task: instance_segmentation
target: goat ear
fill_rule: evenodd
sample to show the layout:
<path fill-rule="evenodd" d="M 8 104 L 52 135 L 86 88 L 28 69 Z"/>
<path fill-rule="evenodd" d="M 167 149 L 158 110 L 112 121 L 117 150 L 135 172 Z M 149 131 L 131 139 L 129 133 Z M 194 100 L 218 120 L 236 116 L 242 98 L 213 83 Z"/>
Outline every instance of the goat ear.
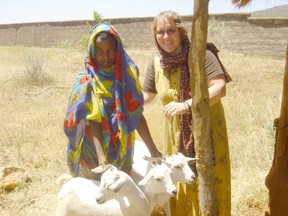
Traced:
<path fill-rule="evenodd" d="M 126 182 L 126 178 L 121 175 L 122 176 L 118 175 L 118 177 L 117 181 L 107 187 L 110 189 L 110 190 L 116 193 L 120 190 L 125 183 Z"/>
<path fill-rule="evenodd" d="M 107 170 L 107 168 L 102 166 L 99 166 L 93 169 L 91 169 L 92 172 L 97 173 L 102 173 Z"/>
<path fill-rule="evenodd" d="M 150 170 L 138 184 L 139 186 L 143 186 L 147 184 L 152 177 L 153 175 L 152 171 Z"/>
<path fill-rule="evenodd" d="M 195 158 L 192 158 L 186 157 L 187 164 L 188 163 L 197 163 L 195 162 L 199 159 Z"/>
<path fill-rule="evenodd" d="M 143 159 L 147 161 L 152 162 L 153 164 L 157 163 L 155 164 L 161 164 L 163 159 L 160 157 L 152 157 L 144 156 Z"/>
<path fill-rule="evenodd" d="M 151 157 L 145 155 L 144 154 L 143 159 L 149 161 Z"/>

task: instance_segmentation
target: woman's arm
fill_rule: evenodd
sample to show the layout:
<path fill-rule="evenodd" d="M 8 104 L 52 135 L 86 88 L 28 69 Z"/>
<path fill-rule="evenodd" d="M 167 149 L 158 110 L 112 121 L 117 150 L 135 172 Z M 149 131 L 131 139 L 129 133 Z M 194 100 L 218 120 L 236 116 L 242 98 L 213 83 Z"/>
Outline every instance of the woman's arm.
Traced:
<path fill-rule="evenodd" d="M 98 158 L 99 165 L 100 165 L 105 168 L 108 163 L 106 155 L 104 154 L 101 142 L 102 138 L 102 131 L 101 124 L 93 121 L 89 121 L 89 123 L 92 133 L 93 137 L 93 141 L 96 151 Z"/>
<path fill-rule="evenodd" d="M 144 105 L 146 105 L 153 101 L 156 96 L 156 94 L 155 93 L 147 92 L 143 91 L 144 103 Z"/>
<path fill-rule="evenodd" d="M 226 94 L 226 84 L 224 74 L 220 74 L 214 77 L 209 80 L 208 81 L 209 100 L 209 105 L 211 106 L 215 104 L 216 103 L 221 100 L 221 98 L 225 96 Z"/>
<path fill-rule="evenodd" d="M 224 74 L 219 74 L 209 80 L 208 81 L 209 102 L 209 106 L 211 106 L 220 101 L 222 97 L 226 96 L 226 84 Z M 167 116 L 173 116 L 181 114 L 187 113 L 187 108 L 189 109 L 191 108 L 193 99 L 191 98 L 183 102 L 175 102 L 173 101 L 164 106 L 163 111 L 164 115 Z"/>
<path fill-rule="evenodd" d="M 142 139 L 143 141 L 146 145 L 152 157 L 162 157 L 162 154 L 158 151 L 150 133 L 145 117 L 142 115 L 140 122 L 138 126 L 137 131 Z"/>
<path fill-rule="evenodd" d="M 216 76 L 207 81 L 208 83 L 209 101 L 209 106 L 211 106 L 218 102 L 219 101 L 226 95 L 226 84 L 224 74 L 220 74 Z M 192 105 L 192 98 L 188 100 L 185 101 L 189 104 L 190 108 Z"/>

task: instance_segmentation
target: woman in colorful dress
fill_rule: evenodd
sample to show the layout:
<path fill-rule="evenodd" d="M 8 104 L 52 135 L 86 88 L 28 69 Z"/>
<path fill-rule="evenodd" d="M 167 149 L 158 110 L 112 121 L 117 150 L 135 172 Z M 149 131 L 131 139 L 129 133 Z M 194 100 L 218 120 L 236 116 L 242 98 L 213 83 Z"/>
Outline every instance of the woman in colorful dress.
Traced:
<path fill-rule="evenodd" d="M 64 129 L 65 133 L 68 138 L 67 155 L 67 161 L 70 172 L 73 176 L 79 176 L 91 179 L 99 179 L 99 176 L 90 170 L 101 164 L 105 168 L 107 164 L 111 164 L 130 174 L 132 163 L 135 134 L 136 129 L 148 148 L 152 156 L 163 156 L 157 149 L 152 139 L 145 119 L 143 115 L 143 96 L 138 77 L 138 68 L 126 52 L 123 46 L 119 36 L 115 29 L 110 24 L 102 23 L 92 28 L 85 63 L 85 70 L 77 75 L 68 101 L 68 107 L 65 118 L 64 125 Z"/>
<path fill-rule="evenodd" d="M 162 154 L 167 155 L 180 152 L 189 157 L 196 157 L 192 132 L 192 115 L 190 110 L 193 98 L 191 97 L 189 68 L 188 64 L 189 48 L 190 44 L 186 28 L 182 19 L 176 12 L 170 11 L 166 11 L 159 14 L 154 20 L 152 29 L 158 54 L 151 62 L 147 69 L 143 87 L 144 100 L 146 104 L 152 101 L 157 95 L 163 106 L 163 113 L 165 117 L 164 139 Z M 214 163 L 213 169 L 215 178 L 215 188 L 218 211 L 218 215 L 227 216 L 231 215 L 231 183 L 229 150 L 224 110 L 220 99 L 226 95 L 225 89 L 226 77 L 229 82 L 229 76 L 218 60 L 218 56 L 214 55 L 211 51 L 207 50 L 205 68 L 207 74 L 207 78 L 209 95 L 211 135 L 211 145 Z M 178 183 L 177 198 L 170 201 L 172 215 L 180 215 L 182 216 L 199 215 L 198 187 L 197 183 L 193 185 Z M 195 170 L 195 167 L 191 167 Z"/>

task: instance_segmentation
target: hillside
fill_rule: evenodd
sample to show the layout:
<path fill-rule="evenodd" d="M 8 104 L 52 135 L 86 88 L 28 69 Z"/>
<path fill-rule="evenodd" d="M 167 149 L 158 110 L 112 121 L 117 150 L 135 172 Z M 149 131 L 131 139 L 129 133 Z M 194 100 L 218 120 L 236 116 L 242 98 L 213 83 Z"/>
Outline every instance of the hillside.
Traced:
<path fill-rule="evenodd" d="M 288 18 L 288 4 L 286 5 L 284 5 L 271 8 L 265 10 L 255 11 L 251 13 L 251 17 L 260 18 Z"/>

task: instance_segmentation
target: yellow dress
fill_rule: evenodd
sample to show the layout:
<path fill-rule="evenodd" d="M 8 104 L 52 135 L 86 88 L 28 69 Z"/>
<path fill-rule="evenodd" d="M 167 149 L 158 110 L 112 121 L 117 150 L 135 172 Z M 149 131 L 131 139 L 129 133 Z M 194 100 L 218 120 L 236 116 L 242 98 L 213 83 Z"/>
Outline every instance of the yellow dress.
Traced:
<path fill-rule="evenodd" d="M 210 107 L 210 124 L 212 135 L 211 139 L 213 143 L 215 156 L 215 166 L 213 167 L 215 179 L 215 186 L 216 198 L 219 216 L 231 216 L 231 184 L 230 161 L 228 141 L 224 111 L 221 101 Z M 171 216 L 196 216 L 200 215 L 199 211 L 198 188 L 197 182 L 191 185 L 178 182 L 177 185 L 177 196 L 170 199 Z M 158 95 L 163 105 L 165 105 L 172 101 L 178 101 L 177 96 L 180 91 L 180 68 L 170 72 L 165 76 L 162 69 L 159 64 L 159 58 L 156 57 L 154 66 L 155 68 L 155 82 Z M 165 118 L 164 141 L 162 151 L 163 155 L 170 155 L 177 152 L 177 139 L 179 135 L 180 125 L 180 119 L 178 115 L 174 117 Z"/>

